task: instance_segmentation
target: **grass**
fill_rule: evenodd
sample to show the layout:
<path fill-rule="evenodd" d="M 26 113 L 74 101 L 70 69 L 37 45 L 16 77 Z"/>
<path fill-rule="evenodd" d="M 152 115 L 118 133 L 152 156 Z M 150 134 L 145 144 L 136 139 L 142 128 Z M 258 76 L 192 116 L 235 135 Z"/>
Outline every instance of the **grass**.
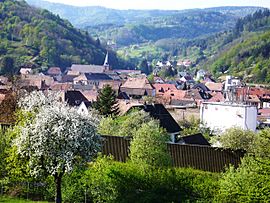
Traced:
<path fill-rule="evenodd" d="M 49 202 L 41 201 L 33 201 L 22 199 L 17 198 L 5 197 L 0 196 L 0 203 L 47 203 Z"/>

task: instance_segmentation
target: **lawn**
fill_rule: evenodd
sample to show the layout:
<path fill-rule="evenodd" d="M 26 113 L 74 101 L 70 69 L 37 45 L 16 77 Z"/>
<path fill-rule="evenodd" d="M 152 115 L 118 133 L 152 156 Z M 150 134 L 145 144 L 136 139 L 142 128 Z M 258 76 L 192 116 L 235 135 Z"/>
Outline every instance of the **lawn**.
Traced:
<path fill-rule="evenodd" d="M 49 202 L 39 201 L 34 201 L 26 200 L 17 198 L 5 197 L 1 197 L 0 195 L 0 203 L 47 203 Z"/>

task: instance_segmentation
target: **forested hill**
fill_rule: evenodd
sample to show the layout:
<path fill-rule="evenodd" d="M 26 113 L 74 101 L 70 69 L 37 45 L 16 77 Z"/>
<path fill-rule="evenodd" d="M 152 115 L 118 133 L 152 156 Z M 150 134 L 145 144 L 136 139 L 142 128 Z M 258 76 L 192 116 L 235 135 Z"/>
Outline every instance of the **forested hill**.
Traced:
<path fill-rule="evenodd" d="M 234 25 L 238 18 L 239 18 L 254 12 L 260 8 L 256 7 L 222 7 L 203 9 L 175 10 L 119 10 L 100 7 L 78 7 L 55 3 L 52 3 L 40 0 L 26 0 L 32 5 L 38 7 L 45 8 L 57 14 L 73 23 L 77 27 L 85 29 L 93 36 L 97 36 L 104 41 L 111 39 L 119 46 L 126 46 L 128 45 L 149 42 L 154 42 L 161 39 L 168 38 L 173 38 L 192 39 L 203 35 L 215 33 L 233 28 Z"/>
<path fill-rule="evenodd" d="M 249 15 L 244 18 L 238 20 L 236 24 L 234 29 L 230 32 L 226 33 L 226 35 L 218 37 L 216 40 L 224 43 L 220 45 L 220 50 L 217 55 L 208 61 L 205 66 L 209 66 L 213 73 L 217 75 L 224 73 L 230 73 L 237 76 L 242 77 L 248 82 L 252 82 L 269 83 L 270 81 L 270 10 L 266 9 L 257 12 L 252 15 Z M 209 46 L 213 46 L 213 44 L 209 44 Z"/>
<path fill-rule="evenodd" d="M 259 9 L 258 7 L 221 7 L 202 9 L 175 10 L 119 10 L 96 6 L 80 7 L 72 6 L 58 3 L 54 3 L 43 0 L 26 0 L 29 4 L 37 7 L 46 9 L 51 11 L 56 14 L 57 14 L 73 23 L 74 25 L 82 28 L 86 26 L 109 24 L 121 25 L 126 24 L 143 24 L 149 22 L 153 19 L 163 19 L 163 23 L 165 23 L 173 17 L 191 17 L 195 12 L 199 13 L 208 12 L 214 12 L 218 13 L 223 14 L 231 18 L 236 18 L 243 17 Z"/>
<path fill-rule="evenodd" d="M 16 72 L 22 66 L 28 66 L 45 69 L 49 66 L 59 66 L 63 68 L 70 66 L 73 63 L 98 64 L 102 64 L 105 56 L 105 50 L 100 45 L 100 43 L 91 38 L 87 33 L 74 28 L 67 20 L 62 20 L 59 16 L 55 15 L 48 11 L 31 7 L 26 2 L 22 1 L 2 0 L 0 4 L 0 69 L 1 73 L 11 72 L 12 73 Z M 6 67 L 15 67 L 12 69 L 7 70 Z"/>

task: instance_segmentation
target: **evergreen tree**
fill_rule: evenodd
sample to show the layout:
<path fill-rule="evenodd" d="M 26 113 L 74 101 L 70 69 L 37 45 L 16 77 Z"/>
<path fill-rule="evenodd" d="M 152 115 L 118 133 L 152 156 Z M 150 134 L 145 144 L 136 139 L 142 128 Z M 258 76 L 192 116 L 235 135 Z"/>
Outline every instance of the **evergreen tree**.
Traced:
<path fill-rule="evenodd" d="M 94 108 L 98 110 L 101 115 L 109 116 L 110 115 L 117 115 L 119 112 L 119 110 L 116 99 L 116 94 L 115 92 L 110 85 L 105 85 L 101 91 L 100 91 L 96 101 L 94 105 Z"/>
<path fill-rule="evenodd" d="M 143 74 L 144 72 L 147 76 L 148 75 L 150 74 L 150 70 L 148 69 L 150 69 L 148 65 L 148 63 L 146 59 L 144 59 L 140 64 L 140 68 Z"/>

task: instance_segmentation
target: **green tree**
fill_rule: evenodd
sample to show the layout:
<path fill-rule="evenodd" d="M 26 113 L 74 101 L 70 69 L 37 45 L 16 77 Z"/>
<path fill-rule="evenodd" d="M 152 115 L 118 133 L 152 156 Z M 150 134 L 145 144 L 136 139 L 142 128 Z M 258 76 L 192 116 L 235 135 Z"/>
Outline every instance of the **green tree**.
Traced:
<path fill-rule="evenodd" d="M 268 202 L 270 198 L 270 184 L 269 186 L 270 178 L 270 172 L 269 174 L 270 169 L 269 160 L 267 165 L 261 163 L 265 163 L 265 160 L 260 160 L 260 162 L 253 157 L 246 156 L 242 161 L 241 165 L 237 168 L 231 167 L 224 173 L 219 181 L 219 191 L 217 196 L 216 194 L 216 202 Z"/>
<path fill-rule="evenodd" d="M 112 116 L 118 115 L 119 114 L 119 110 L 116 98 L 117 98 L 115 91 L 114 91 L 110 85 L 105 85 L 101 91 L 99 93 L 97 97 L 97 101 L 95 102 L 93 107 L 102 115 L 107 116 L 111 115 Z"/>
<path fill-rule="evenodd" d="M 14 64 L 14 60 L 13 58 L 9 56 L 5 56 L 1 61 L 0 68 L 0 73 L 3 74 L 10 76 L 12 76 L 15 72 Z"/>
<path fill-rule="evenodd" d="M 150 68 L 146 59 L 145 59 L 142 61 L 141 62 L 139 65 L 139 67 L 142 72 L 142 73 L 146 73 L 144 74 L 149 75 L 151 71 L 150 72 Z"/>
<path fill-rule="evenodd" d="M 158 167 L 167 166 L 170 164 L 170 158 L 169 154 L 167 150 L 167 142 L 169 141 L 169 137 L 167 133 L 160 127 L 158 121 L 152 120 L 150 122 L 142 124 L 142 126 L 135 132 L 132 140 L 130 146 L 130 158 L 132 162 L 142 166 L 146 164 L 148 166 Z"/>
<path fill-rule="evenodd" d="M 125 115 L 114 118 L 110 117 L 106 117 L 102 119 L 98 128 L 98 132 L 101 134 L 106 135 L 125 136 L 129 136 L 133 137 L 135 132 L 140 128 L 141 128 L 142 124 L 146 123 L 152 120 L 149 114 L 141 110 L 142 111 L 136 110 L 134 110 L 129 113 Z"/>
<path fill-rule="evenodd" d="M 254 150 L 255 145 L 257 136 L 255 132 L 248 130 L 244 130 L 240 128 L 231 128 L 219 136 L 213 137 L 212 142 L 219 142 L 223 148 L 228 148 L 237 150 L 238 149 L 243 149 L 250 153 L 251 152 Z"/>

